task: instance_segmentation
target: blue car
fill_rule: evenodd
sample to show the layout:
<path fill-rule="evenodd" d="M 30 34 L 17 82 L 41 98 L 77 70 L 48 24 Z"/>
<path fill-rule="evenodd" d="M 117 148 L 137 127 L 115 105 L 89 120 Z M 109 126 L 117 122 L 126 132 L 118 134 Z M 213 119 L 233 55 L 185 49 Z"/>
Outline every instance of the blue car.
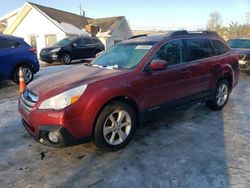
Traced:
<path fill-rule="evenodd" d="M 16 37 L 7 35 L 1 35 L 0 33 L 0 80 L 5 80 L 9 79 L 15 81 L 13 82 L 19 83 L 19 67 L 21 66 L 23 71 L 24 79 L 26 84 L 32 81 L 35 73 L 39 71 L 40 66 L 36 56 L 35 49 L 33 48 L 29 45 L 21 38 Z"/>

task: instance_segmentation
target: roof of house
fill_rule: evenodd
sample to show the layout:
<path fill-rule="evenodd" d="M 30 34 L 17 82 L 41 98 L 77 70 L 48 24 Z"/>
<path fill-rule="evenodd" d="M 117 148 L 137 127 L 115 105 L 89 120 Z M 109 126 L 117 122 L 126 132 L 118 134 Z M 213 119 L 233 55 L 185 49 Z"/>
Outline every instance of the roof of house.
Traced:
<path fill-rule="evenodd" d="M 78 27 L 79 28 L 84 28 L 84 26 L 88 24 L 88 18 L 79 15 L 64 11 L 48 7 L 47 7 L 33 3 L 29 2 L 29 4 L 38 9 L 47 15 L 51 18 L 55 20 L 60 23 L 69 23 Z"/>
<path fill-rule="evenodd" d="M 28 2 L 31 5 L 40 11 L 41 11 L 54 20 L 55 20 L 60 23 L 66 23 L 71 24 L 81 29 L 83 29 L 86 25 L 91 24 L 98 25 L 100 28 L 100 32 L 105 32 L 112 33 L 115 28 L 119 25 L 124 17 L 125 16 L 111 17 L 96 19 L 90 18 L 79 15 L 64 11 L 40 5 L 34 3 Z"/>

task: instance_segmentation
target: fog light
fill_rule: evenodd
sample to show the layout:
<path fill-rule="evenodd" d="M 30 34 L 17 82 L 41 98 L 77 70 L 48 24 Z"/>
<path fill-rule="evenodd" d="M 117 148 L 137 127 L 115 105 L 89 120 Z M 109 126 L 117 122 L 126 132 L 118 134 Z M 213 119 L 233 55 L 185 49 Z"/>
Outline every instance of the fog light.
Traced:
<path fill-rule="evenodd" d="M 54 143 L 58 143 L 59 142 L 58 133 L 53 131 L 50 131 L 48 135 L 49 140 Z"/>

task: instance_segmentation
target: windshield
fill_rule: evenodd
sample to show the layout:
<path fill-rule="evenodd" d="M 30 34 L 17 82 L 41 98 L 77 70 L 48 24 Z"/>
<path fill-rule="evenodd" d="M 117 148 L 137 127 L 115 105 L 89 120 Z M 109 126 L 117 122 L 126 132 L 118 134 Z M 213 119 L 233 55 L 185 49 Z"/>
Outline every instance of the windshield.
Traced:
<path fill-rule="evenodd" d="M 137 66 L 137 65 L 140 61 L 152 47 L 151 45 L 147 45 L 129 44 L 119 44 L 121 45 L 116 45 L 105 51 L 92 62 L 92 66 L 107 68 L 122 69 L 132 69 Z"/>
<path fill-rule="evenodd" d="M 72 38 L 67 38 L 63 39 L 59 41 L 52 45 L 57 47 L 59 46 L 60 47 L 66 46 L 71 43 L 74 39 Z"/>
<path fill-rule="evenodd" d="M 228 44 L 231 48 L 250 48 L 250 39 L 232 39 L 227 42 Z"/>

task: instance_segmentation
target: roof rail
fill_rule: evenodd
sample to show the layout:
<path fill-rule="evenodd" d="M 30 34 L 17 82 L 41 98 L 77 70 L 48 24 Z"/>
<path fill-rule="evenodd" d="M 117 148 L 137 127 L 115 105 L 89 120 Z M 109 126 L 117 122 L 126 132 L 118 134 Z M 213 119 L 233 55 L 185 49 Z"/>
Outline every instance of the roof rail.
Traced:
<path fill-rule="evenodd" d="M 141 37 L 148 36 L 147 34 L 142 34 L 138 35 L 135 35 L 129 38 L 130 39 L 137 38 Z"/>
<path fill-rule="evenodd" d="M 202 30 L 204 31 L 189 31 L 190 35 L 191 33 L 196 34 L 202 34 L 207 35 L 218 36 L 218 33 L 214 31 L 206 30 Z"/>
<path fill-rule="evenodd" d="M 200 34 L 214 36 L 218 36 L 218 33 L 214 31 L 205 30 L 203 31 L 192 31 L 182 30 L 179 30 L 175 31 L 171 31 L 166 34 L 171 37 L 176 36 L 186 35 L 191 34 Z"/>
<path fill-rule="evenodd" d="M 185 30 L 179 30 L 175 31 L 171 31 L 167 33 L 167 35 L 173 37 L 174 36 L 187 35 L 188 35 L 188 32 Z"/>

